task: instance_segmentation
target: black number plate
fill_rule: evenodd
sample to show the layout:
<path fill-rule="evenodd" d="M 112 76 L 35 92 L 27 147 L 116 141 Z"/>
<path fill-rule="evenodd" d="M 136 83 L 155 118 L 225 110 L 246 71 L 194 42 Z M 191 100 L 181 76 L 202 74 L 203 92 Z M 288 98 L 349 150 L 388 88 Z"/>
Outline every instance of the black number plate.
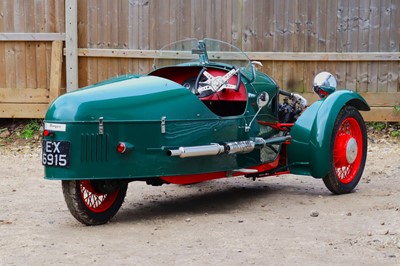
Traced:
<path fill-rule="evenodd" d="M 43 140 L 42 147 L 42 164 L 45 166 L 68 167 L 69 165 L 70 153 L 70 142 L 66 141 L 59 141 Z"/>

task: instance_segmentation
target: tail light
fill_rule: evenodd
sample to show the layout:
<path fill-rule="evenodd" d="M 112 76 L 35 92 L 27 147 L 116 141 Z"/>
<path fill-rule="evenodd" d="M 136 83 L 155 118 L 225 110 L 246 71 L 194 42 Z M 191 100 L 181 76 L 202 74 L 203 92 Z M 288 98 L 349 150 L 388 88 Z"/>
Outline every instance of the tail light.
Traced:
<path fill-rule="evenodd" d="M 54 136 L 54 132 L 50 131 L 46 129 L 43 131 L 43 136 L 46 137 L 50 137 Z"/>
<path fill-rule="evenodd" d="M 117 152 L 122 154 L 123 152 L 124 154 L 127 148 L 125 143 L 121 142 L 119 144 L 118 142 L 117 148 Z"/>
<path fill-rule="evenodd" d="M 119 142 L 117 145 L 116 149 L 118 153 L 123 154 L 132 150 L 134 147 L 133 145 L 127 142 Z"/>

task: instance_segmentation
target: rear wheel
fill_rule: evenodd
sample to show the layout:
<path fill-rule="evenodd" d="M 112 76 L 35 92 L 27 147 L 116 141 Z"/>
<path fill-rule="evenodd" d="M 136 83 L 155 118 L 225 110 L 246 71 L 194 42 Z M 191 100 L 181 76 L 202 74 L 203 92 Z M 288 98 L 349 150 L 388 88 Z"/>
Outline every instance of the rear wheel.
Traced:
<path fill-rule="evenodd" d="M 62 189 L 67 206 L 73 216 L 82 223 L 88 225 L 97 225 L 107 223 L 117 212 L 123 203 L 127 189 L 127 183 L 122 181 L 104 180 L 96 180 L 92 181 L 88 180 L 62 180 Z"/>
<path fill-rule="evenodd" d="M 358 110 L 351 106 L 345 106 L 338 115 L 335 122 L 332 135 L 331 146 L 331 157 L 332 165 L 330 171 L 323 179 L 326 186 L 333 194 L 342 194 L 351 192 L 357 185 L 362 175 L 366 161 L 367 149 L 367 137 L 365 124 L 363 119 Z"/>

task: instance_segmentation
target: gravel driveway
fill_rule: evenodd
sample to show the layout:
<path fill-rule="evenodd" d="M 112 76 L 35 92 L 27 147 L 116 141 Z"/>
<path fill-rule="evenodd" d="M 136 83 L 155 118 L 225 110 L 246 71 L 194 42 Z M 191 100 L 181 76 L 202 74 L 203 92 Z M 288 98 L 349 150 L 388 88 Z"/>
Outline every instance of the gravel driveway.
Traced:
<path fill-rule="evenodd" d="M 159 187 L 151 187 L 139 182 L 130 184 L 126 199 L 121 209 L 111 222 L 103 226 L 87 227 L 77 222 L 68 211 L 63 198 L 60 182 L 44 180 L 39 147 L 22 147 L 7 146 L 0 147 L 0 265 L 87 265 L 93 263 L 100 265 L 400 265 L 400 144 L 388 139 L 369 144 L 367 164 L 362 180 L 354 193 L 338 196 L 332 195 L 324 186 L 322 181 L 307 177 L 290 175 L 260 179 L 253 181 L 243 177 L 217 180 L 188 186 L 166 185 Z"/>

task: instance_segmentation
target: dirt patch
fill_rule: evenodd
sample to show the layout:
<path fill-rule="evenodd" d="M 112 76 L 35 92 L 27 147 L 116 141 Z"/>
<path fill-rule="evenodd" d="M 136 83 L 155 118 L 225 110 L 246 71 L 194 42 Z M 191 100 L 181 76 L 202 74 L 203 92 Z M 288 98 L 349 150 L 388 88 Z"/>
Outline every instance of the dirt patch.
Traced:
<path fill-rule="evenodd" d="M 286 264 L 315 265 L 400 265 L 400 184 L 399 180 L 400 164 L 400 144 L 396 138 L 377 138 L 373 135 L 369 140 L 367 164 L 362 180 L 354 193 L 338 196 L 332 195 L 324 186 L 322 181 L 310 177 L 290 175 L 264 178 L 252 181 L 243 177 L 217 180 L 188 186 L 166 185 L 159 187 L 152 187 L 140 182 L 130 184 L 126 199 L 121 209 L 111 223 L 102 226 L 92 227 L 83 226 L 72 217 L 67 209 L 62 195 L 60 182 L 43 180 L 39 141 L 9 142 L 0 146 L 0 207 L 0 265 L 18 265 L 25 264 L 38 265 L 79 264 L 122 265 L 126 264 L 145 265 L 268 265 Z"/>

